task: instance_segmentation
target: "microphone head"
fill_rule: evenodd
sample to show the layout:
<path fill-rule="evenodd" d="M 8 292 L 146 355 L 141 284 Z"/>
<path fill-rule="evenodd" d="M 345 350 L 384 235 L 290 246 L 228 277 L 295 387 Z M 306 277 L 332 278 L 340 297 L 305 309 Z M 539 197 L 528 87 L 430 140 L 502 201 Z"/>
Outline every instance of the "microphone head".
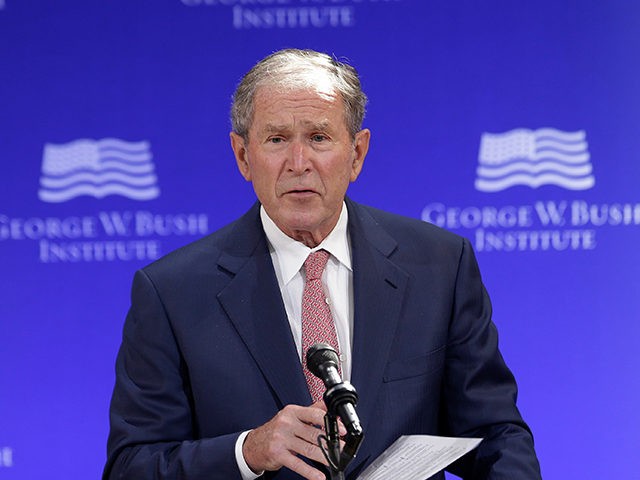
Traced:
<path fill-rule="evenodd" d="M 334 348 L 325 343 L 316 343 L 307 350 L 306 357 L 306 361 L 307 367 L 311 373 L 318 377 L 322 376 L 320 370 L 321 366 L 328 366 L 327 363 L 333 363 L 336 368 L 338 367 L 339 361 L 338 355 Z"/>

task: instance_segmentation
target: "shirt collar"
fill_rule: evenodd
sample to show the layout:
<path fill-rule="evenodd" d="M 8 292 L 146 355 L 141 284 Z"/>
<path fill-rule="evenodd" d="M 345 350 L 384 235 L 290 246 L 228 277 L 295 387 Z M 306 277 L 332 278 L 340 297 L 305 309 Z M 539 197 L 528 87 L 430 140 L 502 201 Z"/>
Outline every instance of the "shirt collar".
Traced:
<path fill-rule="evenodd" d="M 291 238 L 282 232 L 268 215 L 261 204 L 260 211 L 260 216 L 263 228 L 271 247 L 276 253 L 282 273 L 284 283 L 287 284 L 300 270 L 309 254 L 321 249 L 327 250 L 335 259 L 351 271 L 351 255 L 347 233 L 348 213 L 345 203 L 343 202 L 341 212 L 336 226 L 320 244 L 312 249 L 300 242 Z"/>

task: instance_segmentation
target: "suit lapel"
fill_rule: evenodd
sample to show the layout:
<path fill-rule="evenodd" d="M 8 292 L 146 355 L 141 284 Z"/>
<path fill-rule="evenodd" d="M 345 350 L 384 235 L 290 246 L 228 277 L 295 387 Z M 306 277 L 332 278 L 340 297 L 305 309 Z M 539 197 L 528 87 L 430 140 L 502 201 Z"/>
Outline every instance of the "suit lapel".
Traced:
<path fill-rule="evenodd" d="M 282 406 L 289 404 L 308 405 L 311 401 L 290 329 L 259 216 L 259 205 L 257 204 L 234 225 L 227 247 L 219 258 L 219 266 L 229 272 L 232 276 L 226 288 L 218 294 L 219 300 Z M 370 422 L 397 325 L 409 275 L 389 259 L 398 244 L 385 230 L 381 228 L 365 209 L 347 199 L 354 274 L 354 330 L 353 335 L 352 382 L 359 394 L 358 411 L 365 429 Z"/>
<path fill-rule="evenodd" d="M 218 299 L 238 332 L 279 401 L 281 407 L 290 404 L 306 405 L 312 403 L 294 343 L 266 241 L 259 218 L 259 205 L 257 204 L 235 224 L 233 233 L 229 235 L 229 243 L 219 260 L 219 265 L 233 275 L 226 288 L 218 294 Z"/>
<path fill-rule="evenodd" d="M 375 420 L 371 418 L 396 329 L 409 275 L 388 258 L 397 247 L 396 241 L 383 229 L 374 220 L 367 211 L 353 202 L 347 201 L 349 212 L 349 225 L 352 247 L 354 280 L 354 320 L 352 374 L 352 382 L 359 394 L 358 412 L 365 432 L 368 424 Z"/>

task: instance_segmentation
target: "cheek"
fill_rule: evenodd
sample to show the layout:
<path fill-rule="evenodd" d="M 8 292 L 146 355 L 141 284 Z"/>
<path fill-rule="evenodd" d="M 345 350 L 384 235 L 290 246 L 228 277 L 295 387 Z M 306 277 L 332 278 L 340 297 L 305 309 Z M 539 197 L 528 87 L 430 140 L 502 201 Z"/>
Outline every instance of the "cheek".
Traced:
<path fill-rule="evenodd" d="M 275 178 L 275 170 L 276 170 L 268 160 L 264 158 L 255 156 L 249 162 L 249 170 L 253 181 L 264 184 L 272 181 L 271 179 Z"/>
<path fill-rule="evenodd" d="M 333 169 L 326 169 L 324 179 L 325 177 L 328 189 L 341 193 L 342 190 L 346 190 L 347 187 L 352 180 L 353 170 L 343 162 L 339 164 L 334 164 Z"/>
<path fill-rule="evenodd" d="M 264 197 L 276 197 L 278 196 L 280 180 L 279 171 L 276 169 L 270 169 L 263 165 L 252 170 L 254 189 Z"/>
<path fill-rule="evenodd" d="M 272 184 L 263 172 L 254 172 L 253 183 L 255 191 L 259 191 L 264 194 L 269 192 L 273 188 L 270 188 Z"/>

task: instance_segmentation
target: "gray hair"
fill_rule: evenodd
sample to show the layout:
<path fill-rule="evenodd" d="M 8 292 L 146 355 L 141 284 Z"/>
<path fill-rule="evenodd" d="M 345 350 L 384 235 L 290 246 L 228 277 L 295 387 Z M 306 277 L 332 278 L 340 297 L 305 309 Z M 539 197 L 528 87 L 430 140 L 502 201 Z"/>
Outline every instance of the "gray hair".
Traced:
<path fill-rule="evenodd" d="M 285 49 L 273 53 L 260 61 L 244 76 L 234 92 L 231 110 L 231 122 L 233 131 L 247 140 L 253 118 L 254 100 L 258 88 L 265 86 L 278 88 L 284 90 L 317 89 L 321 83 L 327 82 L 332 91 L 341 95 L 345 108 L 345 120 L 347 128 L 353 138 L 362 127 L 367 99 L 361 88 L 359 76 L 355 68 L 324 53 L 311 50 Z"/>

